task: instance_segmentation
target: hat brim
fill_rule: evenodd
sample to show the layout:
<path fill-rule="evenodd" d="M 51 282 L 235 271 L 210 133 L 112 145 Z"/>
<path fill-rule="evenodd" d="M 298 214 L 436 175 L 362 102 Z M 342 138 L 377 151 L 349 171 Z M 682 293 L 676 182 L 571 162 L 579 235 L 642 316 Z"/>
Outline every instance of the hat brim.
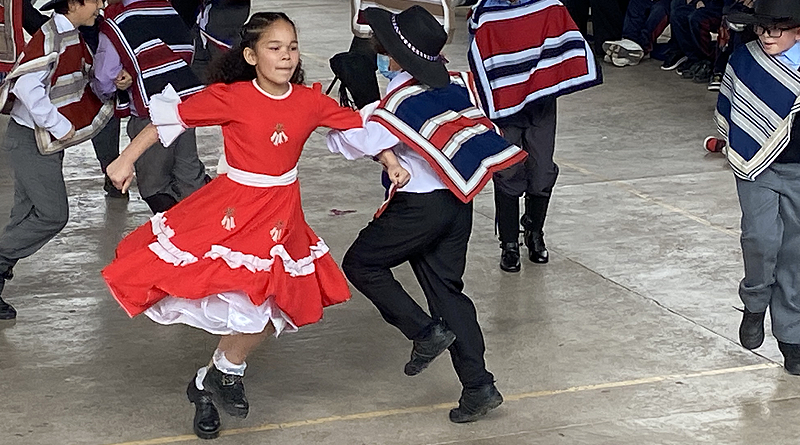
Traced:
<path fill-rule="evenodd" d="M 416 79 L 432 88 L 443 88 L 450 84 L 449 74 L 445 65 L 441 60 L 433 61 L 426 60 L 414 54 L 402 41 L 395 31 L 391 21 L 392 13 L 384 9 L 371 7 L 364 10 L 364 15 L 375 36 L 383 47 L 396 62 Z"/>
<path fill-rule="evenodd" d="M 56 6 L 57 5 L 61 3 L 65 3 L 69 0 L 51 0 L 46 3 L 37 9 L 44 11 L 53 10 Z"/>
<path fill-rule="evenodd" d="M 732 12 L 728 14 L 726 19 L 729 23 L 747 25 L 764 25 L 787 24 L 796 24 L 800 25 L 800 18 L 784 17 L 777 17 L 765 15 L 738 11 L 739 12 Z"/>

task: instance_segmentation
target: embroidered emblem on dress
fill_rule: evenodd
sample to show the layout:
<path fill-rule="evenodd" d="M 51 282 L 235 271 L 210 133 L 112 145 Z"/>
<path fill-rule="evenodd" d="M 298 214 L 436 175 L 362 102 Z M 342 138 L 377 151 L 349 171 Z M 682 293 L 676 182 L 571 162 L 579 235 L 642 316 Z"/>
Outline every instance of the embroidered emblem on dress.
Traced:
<path fill-rule="evenodd" d="M 224 229 L 229 231 L 233 230 L 236 226 L 235 224 L 234 217 L 235 212 L 234 208 L 227 208 L 225 211 L 225 215 L 222 220 L 221 223 Z"/>
<path fill-rule="evenodd" d="M 271 138 L 272 143 L 277 146 L 288 141 L 288 137 L 285 133 L 283 124 L 280 123 L 276 125 L 275 130 Z"/>
<path fill-rule="evenodd" d="M 275 227 L 270 230 L 270 234 L 273 241 L 277 243 L 283 236 L 284 229 L 286 224 L 281 220 L 276 223 Z"/>

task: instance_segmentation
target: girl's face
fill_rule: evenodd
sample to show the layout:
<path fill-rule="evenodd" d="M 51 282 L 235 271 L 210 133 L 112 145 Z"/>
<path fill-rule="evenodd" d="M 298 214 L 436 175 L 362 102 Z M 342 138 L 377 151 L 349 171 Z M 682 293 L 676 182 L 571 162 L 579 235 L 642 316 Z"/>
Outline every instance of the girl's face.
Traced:
<path fill-rule="evenodd" d="M 759 34 L 759 38 L 764 47 L 765 51 L 770 55 L 778 55 L 790 49 L 800 38 L 800 28 L 795 27 L 790 29 L 781 28 L 775 28 L 776 30 L 780 29 L 780 37 L 770 37 L 770 34 L 776 34 L 775 30 L 765 30 L 760 27 L 756 27 L 756 32 L 763 31 Z"/>
<path fill-rule="evenodd" d="M 255 66 L 259 86 L 270 94 L 280 95 L 288 91 L 289 83 L 299 62 L 299 52 L 297 38 L 294 27 L 284 20 L 278 20 L 270 25 L 260 36 L 254 48 L 244 48 L 244 59 L 251 65 Z"/>

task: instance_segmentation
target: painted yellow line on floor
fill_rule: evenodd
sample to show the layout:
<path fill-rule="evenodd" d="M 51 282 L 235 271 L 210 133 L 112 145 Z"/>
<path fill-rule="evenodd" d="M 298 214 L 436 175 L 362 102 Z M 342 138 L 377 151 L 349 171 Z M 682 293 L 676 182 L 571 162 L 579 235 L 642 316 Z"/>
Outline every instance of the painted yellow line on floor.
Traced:
<path fill-rule="evenodd" d="M 679 214 L 707 227 L 735 238 L 739 238 L 740 234 L 739 232 L 728 228 L 717 225 L 682 208 L 665 203 L 657 199 L 651 197 L 645 193 L 640 191 L 624 180 L 614 180 L 610 179 L 584 168 L 561 160 L 557 160 L 558 164 L 575 170 L 604 182 L 612 183 L 624 189 L 630 193 L 644 200 L 659 206 L 671 212 Z"/>
<path fill-rule="evenodd" d="M 557 390 L 540 391 L 508 395 L 504 395 L 505 401 L 518 401 L 562 394 L 635 386 L 669 381 L 747 372 L 776 368 L 782 365 L 775 363 L 765 363 L 755 365 L 679 374 L 672 374 L 624 381 L 578 386 Z M 456 406 L 456 403 L 442 403 L 433 405 L 358 413 L 346 415 L 333 416 L 282 423 L 268 424 L 253 427 L 224 430 L 221 436 L 230 436 L 281 429 L 285 429 L 357 420 L 366 420 L 389 416 L 425 413 L 448 410 Z M 111 445 L 160 445 L 199 440 L 195 435 L 182 435 L 113 444 Z"/>

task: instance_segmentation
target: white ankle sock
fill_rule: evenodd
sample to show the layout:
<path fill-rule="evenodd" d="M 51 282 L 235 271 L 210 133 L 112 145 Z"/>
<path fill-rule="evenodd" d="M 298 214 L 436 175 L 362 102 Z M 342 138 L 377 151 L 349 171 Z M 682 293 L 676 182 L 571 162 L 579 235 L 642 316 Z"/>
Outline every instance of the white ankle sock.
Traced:
<path fill-rule="evenodd" d="M 243 376 L 245 369 L 247 365 L 243 362 L 242 364 L 238 365 L 231 362 L 227 359 L 224 352 L 218 349 L 214 351 L 213 359 L 213 363 L 216 368 L 222 372 L 226 374 L 231 374 L 241 376 Z"/>
<path fill-rule="evenodd" d="M 209 368 L 206 366 L 199 368 L 196 374 L 195 383 L 197 389 L 202 391 L 203 389 L 204 391 L 203 381 L 206 375 L 208 370 L 208 369 Z"/>

